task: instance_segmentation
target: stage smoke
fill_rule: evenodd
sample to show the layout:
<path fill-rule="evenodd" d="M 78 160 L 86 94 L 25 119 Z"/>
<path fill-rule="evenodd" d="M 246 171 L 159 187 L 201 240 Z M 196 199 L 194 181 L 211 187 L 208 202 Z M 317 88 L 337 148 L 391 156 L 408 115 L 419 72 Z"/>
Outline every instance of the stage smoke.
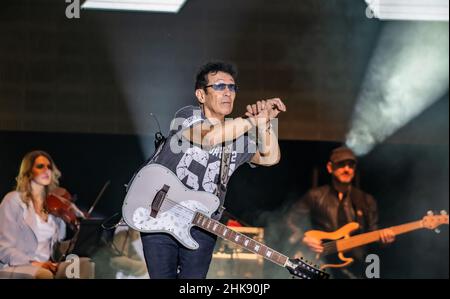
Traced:
<path fill-rule="evenodd" d="M 388 23 L 384 29 L 370 65 L 355 107 L 350 130 L 346 138 L 346 144 L 350 147 L 359 155 L 364 155 L 371 151 L 373 147 L 382 142 L 445 95 L 448 90 L 449 76 L 449 37 L 448 22 L 402 22 L 400 23 Z"/>

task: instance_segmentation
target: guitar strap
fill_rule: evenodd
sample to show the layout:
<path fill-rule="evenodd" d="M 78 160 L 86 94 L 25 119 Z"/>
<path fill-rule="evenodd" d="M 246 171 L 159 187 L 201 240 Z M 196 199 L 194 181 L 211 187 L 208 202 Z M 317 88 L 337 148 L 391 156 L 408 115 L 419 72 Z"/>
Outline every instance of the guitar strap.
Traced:
<path fill-rule="evenodd" d="M 366 205 L 362 202 L 361 203 L 362 199 L 355 195 L 352 191 L 352 187 L 349 193 L 350 198 L 353 208 L 355 215 L 355 220 L 359 223 L 361 227 L 360 228 L 361 231 L 366 231 L 367 227 L 367 221 L 366 217 L 368 217 L 367 213 L 367 209 Z"/>
<path fill-rule="evenodd" d="M 218 209 L 215 213 L 218 217 L 219 220 L 222 215 L 223 211 L 225 210 L 224 203 L 224 195 L 227 189 L 227 184 L 229 180 L 229 171 L 232 152 L 233 148 L 233 142 L 222 143 L 222 152 L 219 173 L 219 180 L 215 194 L 220 200 L 220 205 Z"/>
<path fill-rule="evenodd" d="M 155 146 L 155 150 L 151 156 L 141 165 L 133 175 L 129 182 L 125 185 L 126 191 L 127 193 L 133 181 L 140 170 L 152 162 L 154 162 L 157 158 L 161 152 L 166 142 L 167 138 L 159 132 L 155 134 L 155 140 L 154 142 Z"/>

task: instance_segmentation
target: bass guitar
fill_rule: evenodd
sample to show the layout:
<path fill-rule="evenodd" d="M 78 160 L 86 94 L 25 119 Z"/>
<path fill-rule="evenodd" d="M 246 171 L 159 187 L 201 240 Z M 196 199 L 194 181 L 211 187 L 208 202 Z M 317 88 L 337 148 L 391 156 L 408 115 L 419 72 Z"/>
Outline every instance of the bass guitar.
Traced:
<path fill-rule="evenodd" d="M 323 241 L 324 251 L 316 256 L 316 259 L 333 254 L 337 254 L 339 259 L 344 262 L 340 264 L 325 264 L 321 266 L 321 269 L 346 267 L 352 263 L 354 259 L 344 256 L 344 252 L 348 251 L 355 248 L 375 242 L 380 240 L 380 230 L 370 232 L 352 236 L 350 234 L 359 228 L 359 224 L 355 222 L 351 222 L 337 230 L 333 232 L 325 232 L 317 230 L 313 230 L 305 232 L 305 236 L 312 237 Z M 436 230 L 440 225 L 449 224 L 449 219 L 446 211 L 441 211 L 440 215 L 435 215 L 430 211 L 420 220 L 395 226 L 389 228 L 397 235 L 414 231 L 420 229 L 425 229 Z"/>

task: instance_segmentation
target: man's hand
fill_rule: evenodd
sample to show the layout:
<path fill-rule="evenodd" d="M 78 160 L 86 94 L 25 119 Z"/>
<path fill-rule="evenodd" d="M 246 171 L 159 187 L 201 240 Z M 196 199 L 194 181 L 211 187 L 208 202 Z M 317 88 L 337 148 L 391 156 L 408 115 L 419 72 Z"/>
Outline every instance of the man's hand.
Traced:
<path fill-rule="evenodd" d="M 318 253 L 322 253 L 324 249 L 320 240 L 312 237 L 305 236 L 304 238 L 303 236 L 302 242 L 306 245 L 314 252 Z"/>
<path fill-rule="evenodd" d="M 56 273 L 58 265 L 57 263 L 54 263 L 50 261 L 43 262 L 33 261 L 32 260 L 31 265 L 43 268 L 48 270 L 52 272 L 52 273 Z"/>
<path fill-rule="evenodd" d="M 395 241 L 395 233 L 390 229 L 384 229 L 380 231 L 380 235 L 381 243 L 386 244 L 387 244 L 391 243 Z"/>
<path fill-rule="evenodd" d="M 251 105 L 247 105 L 247 112 L 244 114 L 249 117 L 264 118 L 268 121 L 272 119 L 277 117 L 280 112 L 285 112 L 286 108 L 285 104 L 278 97 L 273 99 L 259 101 L 255 104 Z"/>

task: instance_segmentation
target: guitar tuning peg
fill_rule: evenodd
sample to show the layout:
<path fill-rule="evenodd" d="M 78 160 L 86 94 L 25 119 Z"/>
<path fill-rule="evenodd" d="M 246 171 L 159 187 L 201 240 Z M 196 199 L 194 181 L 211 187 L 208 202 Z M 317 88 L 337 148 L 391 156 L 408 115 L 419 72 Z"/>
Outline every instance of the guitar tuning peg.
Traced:
<path fill-rule="evenodd" d="M 429 216 L 433 216 L 434 215 L 433 210 L 432 212 L 431 210 L 427 212 L 428 217 Z"/>
<path fill-rule="evenodd" d="M 442 215 L 447 215 L 448 214 L 447 211 L 443 210 L 441 210 L 440 213 Z"/>
<path fill-rule="evenodd" d="M 440 229 L 437 228 L 433 231 L 435 231 L 435 233 L 439 234 L 441 232 Z"/>

